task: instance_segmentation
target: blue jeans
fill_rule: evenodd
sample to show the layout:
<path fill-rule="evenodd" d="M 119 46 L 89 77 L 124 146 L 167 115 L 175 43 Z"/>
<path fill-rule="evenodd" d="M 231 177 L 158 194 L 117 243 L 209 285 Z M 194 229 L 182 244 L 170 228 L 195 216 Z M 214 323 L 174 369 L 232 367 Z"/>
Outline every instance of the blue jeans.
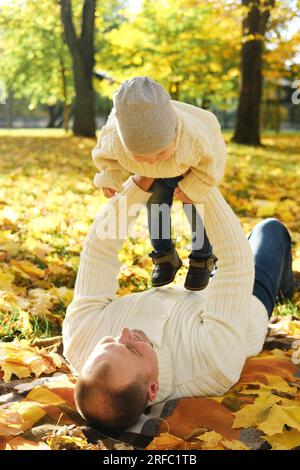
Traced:
<path fill-rule="evenodd" d="M 162 253 L 170 250 L 173 246 L 173 242 L 171 236 L 171 209 L 173 202 L 174 191 L 183 176 L 171 178 L 163 178 L 155 179 L 149 191 L 153 193 L 147 203 L 148 219 L 148 226 L 150 234 L 152 247 L 155 253 Z M 184 204 L 184 210 L 192 230 L 192 250 L 190 257 L 198 259 L 207 259 L 212 253 L 212 249 L 205 231 L 202 220 L 194 206 L 190 204 Z"/>
<path fill-rule="evenodd" d="M 291 241 L 290 235 L 284 225 L 278 220 L 274 218 L 268 218 L 257 224 L 253 229 L 249 237 L 249 242 L 254 256 L 255 268 L 255 279 L 253 293 L 265 306 L 270 317 L 272 314 L 277 297 L 290 298 L 293 292 L 293 283 L 294 285 L 292 266 Z"/>

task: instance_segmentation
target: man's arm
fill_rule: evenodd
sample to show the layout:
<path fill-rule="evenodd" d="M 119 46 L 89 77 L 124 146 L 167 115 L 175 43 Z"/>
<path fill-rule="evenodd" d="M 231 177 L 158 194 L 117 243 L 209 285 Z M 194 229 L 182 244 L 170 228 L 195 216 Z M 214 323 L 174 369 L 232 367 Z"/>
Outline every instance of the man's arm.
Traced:
<path fill-rule="evenodd" d="M 254 263 L 251 248 L 239 221 L 230 207 L 226 202 L 218 189 L 213 188 L 204 200 L 204 222 L 208 237 L 213 247 L 213 251 L 218 259 L 218 269 L 216 274 L 212 279 L 207 289 L 207 297 L 203 313 L 201 317 L 202 322 L 199 329 L 199 341 L 212 368 L 220 372 L 224 379 L 224 385 L 226 389 L 226 382 L 230 386 L 238 380 L 246 358 L 246 340 L 249 310 L 251 303 L 254 278 Z"/>
<path fill-rule="evenodd" d="M 76 357 L 82 355 L 78 349 L 78 337 L 81 345 L 87 344 L 88 338 L 93 336 L 91 331 L 95 331 L 102 321 L 101 311 L 114 299 L 118 284 L 117 278 L 120 267 L 118 252 L 124 240 L 124 232 L 120 234 L 120 222 L 128 227 L 139 214 L 135 212 L 130 215 L 130 208 L 134 204 L 145 204 L 151 195 L 148 190 L 153 182 L 153 178 L 135 176 L 129 178 L 124 184 L 124 191 L 115 196 L 104 206 L 91 227 L 83 247 L 75 287 L 73 300 L 69 306 L 63 326 L 64 354 L 76 369 Z M 105 229 L 109 230 L 107 238 L 102 237 Z"/>

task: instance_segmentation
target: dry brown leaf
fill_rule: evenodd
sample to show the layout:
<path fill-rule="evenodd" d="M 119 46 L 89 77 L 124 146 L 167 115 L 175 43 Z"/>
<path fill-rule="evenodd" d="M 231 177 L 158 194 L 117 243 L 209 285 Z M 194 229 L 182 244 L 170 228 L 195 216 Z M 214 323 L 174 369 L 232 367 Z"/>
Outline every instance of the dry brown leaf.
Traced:
<path fill-rule="evenodd" d="M 198 398 L 184 398 L 180 400 L 172 414 L 166 418 L 170 434 L 174 435 L 182 439 L 191 434 L 197 427 L 202 426 L 221 434 L 228 439 L 239 439 L 239 431 L 232 428 L 234 416 L 232 412 L 224 406 L 211 398 L 203 397 Z M 165 429 L 165 423 L 162 423 L 160 427 L 159 432 Z"/>
<path fill-rule="evenodd" d="M 46 443 L 42 442 L 35 442 L 25 439 L 21 437 L 17 437 L 8 441 L 5 445 L 3 449 L 4 450 L 40 450 L 38 451 L 45 450 L 51 450 L 51 449 Z"/>
<path fill-rule="evenodd" d="M 1 410 L 0 408 L 0 438 L 5 438 L 13 436 L 15 436 L 22 433 L 23 432 L 23 428 L 22 427 L 24 423 L 24 422 L 19 413 L 13 412 L 9 410 Z"/>

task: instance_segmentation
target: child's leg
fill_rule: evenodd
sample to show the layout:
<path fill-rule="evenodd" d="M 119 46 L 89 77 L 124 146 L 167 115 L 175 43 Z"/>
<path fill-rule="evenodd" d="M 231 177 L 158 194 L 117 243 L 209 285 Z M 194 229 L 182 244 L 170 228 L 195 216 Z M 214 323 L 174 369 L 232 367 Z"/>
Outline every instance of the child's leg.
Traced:
<path fill-rule="evenodd" d="M 173 202 L 173 197 L 174 191 L 181 177 L 172 178 L 156 179 L 149 190 L 153 193 L 147 203 L 148 221 L 148 226 L 151 239 L 151 242 L 154 252 L 158 254 L 169 251 L 173 246 L 171 235 L 171 209 Z"/>
<path fill-rule="evenodd" d="M 191 227 L 192 235 L 192 251 L 189 258 L 200 259 L 205 259 L 209 258 L 212 254 L 212 247 L 207 236 L 203 223 L 202 219 L 198 213 L 195 207 L 191 204 L 184 204 L 184 211 L 187 218 Z"/>
<path fill-rule="evenodd" d="M 147 204 L 148 214 L 148 224 L 151 238 L 151 242 L 154 250 L 150 255 L 152 259 L 154 266 L 152 274 L 152 287 L 158 287 L 168 284 L 174 280 L 177 272 L 182 263 L 175 249 L 171 236 L 171 208 L 173 201 L 173 194 L 178 182 L 182 177 L 180 176 L 176 178 L 156 179 L 150 189 L 153 193 Z"/>

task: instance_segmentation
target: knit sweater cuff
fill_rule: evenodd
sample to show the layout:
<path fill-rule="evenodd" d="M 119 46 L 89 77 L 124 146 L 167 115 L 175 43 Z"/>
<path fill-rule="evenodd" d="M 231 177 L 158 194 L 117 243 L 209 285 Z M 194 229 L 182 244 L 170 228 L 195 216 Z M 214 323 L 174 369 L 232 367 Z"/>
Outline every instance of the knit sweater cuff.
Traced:
<path fill-rule="evenodd" d="M 145 204 L 151 196 L 153 194 L 150 192 L 145 191 L 138 186 L 135 182 L 133 176 L 130 176 L 123 184 L 123 191 L 121 192 L 122 196 L 126 196 L 128 199 L 128 203 L 132 204 L 139 203 Z"/>
<path fill-rule="evenodd" d="M 122 174 L 123 173 L 118 170 L 103 170 L 99 173 L 96 173 L 93 180 L 94 184 L 95 187 L 100 188 L 109 188 L 114 189 L 119 192 L 122 191 L 122 183 L 125 179 L 122 179 Z"/>
<path fill-rule="evenodd" d="M 178 184 L 179 188 L 189 197 L 192 202 L 198 203 L 202 202 L 212 188 L 212 186 L 206 183 L 202 180 L 196 175 L 192 172 L 189 172 Z"/>

